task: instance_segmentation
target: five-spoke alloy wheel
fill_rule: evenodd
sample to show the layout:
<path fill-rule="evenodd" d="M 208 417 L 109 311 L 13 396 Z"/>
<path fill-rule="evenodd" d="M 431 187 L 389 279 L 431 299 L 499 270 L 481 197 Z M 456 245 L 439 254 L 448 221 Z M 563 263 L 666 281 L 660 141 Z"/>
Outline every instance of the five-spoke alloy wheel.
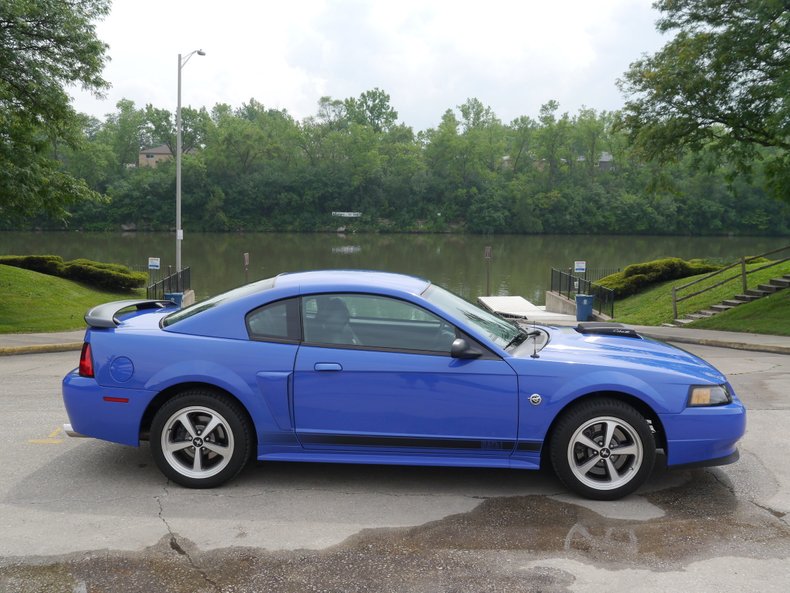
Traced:
<path fill-rule="evenodd" d="M 651 473 L 655 459 L 655 441 L 649 423 L 636 409 L 621 401 L 609 398 L 600 398 L 581 403 L 569 409 L 559 420 L 552 434 L 550 445 L 551 461 L 558 476 L 569 488 L 586 497 L 601 500 L 613 500 L 631 493 L 644 483 Z"/>
<path fill-rule="evenodd" d="M 162 406 L 153 419 L 151 430 L 151 447 L 154 458 L 161 471 L 171 480 L 186 487 L 197 488 L 209 488 L 217 486 L 236 476 L 249 459 L 251 452 L 251 438 L 248 420 L 237 404 L 228 398 L 212 392 L 196 390 L 190 390 L 175 396 Z"/>

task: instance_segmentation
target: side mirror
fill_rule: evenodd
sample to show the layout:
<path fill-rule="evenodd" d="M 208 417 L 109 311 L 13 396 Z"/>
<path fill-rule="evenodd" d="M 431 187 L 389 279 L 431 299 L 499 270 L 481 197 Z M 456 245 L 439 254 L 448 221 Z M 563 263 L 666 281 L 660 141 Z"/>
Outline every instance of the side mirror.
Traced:
<path fill-rule="evenodd" d="M 482 356 L 483 352 L 480 350 L 471 346 L 464 338 L 457 338 L 452 343 L 450 353 L 453 358 L 464 359 L 474 359 Z"/>

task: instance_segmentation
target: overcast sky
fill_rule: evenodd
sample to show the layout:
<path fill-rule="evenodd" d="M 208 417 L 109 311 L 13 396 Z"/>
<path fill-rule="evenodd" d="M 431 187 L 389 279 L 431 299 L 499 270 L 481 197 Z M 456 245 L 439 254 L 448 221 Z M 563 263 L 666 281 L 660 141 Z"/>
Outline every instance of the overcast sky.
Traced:
<path fill-rule="evenodd" d="M 624 99 L 614 84 L 632 61 L 661 47 L 666 40 L 655 31 L 656 13 L 648 0 L 377 0 L 295 0 L 274 2 L 261 0 L 115 0 L 111 15 L 97 25 L 98 36 L 109 45 L 110 60 L 103 75 L 113 85 L 103 101 L 81 92 L 74 92 L 76 110 L 100 117 L 110 113 L 119 99 L 128 97 L 141 107 L 148 103 L 176 111 L 178 54 L 202 48 L 207 56 L 193 56 L 182 72 L 182 104 L 196 107 L 227 103 L 236 108 L 253 97 L 269 108 L 285 109 L 298 120 L 316 114 L 318 98 L 327 95 L 340 100 L 377 87 L 388 93 L 401 121 L 417 130 L 437 126 L 445 109 L 454 108 L 472 96 L 478 98 L 506 123 L 521 115 L 536 117 L 541 104 L 555 98 L 563 111 L 574 113 L 583 105 L 600 111 L 621 108 Z"/>

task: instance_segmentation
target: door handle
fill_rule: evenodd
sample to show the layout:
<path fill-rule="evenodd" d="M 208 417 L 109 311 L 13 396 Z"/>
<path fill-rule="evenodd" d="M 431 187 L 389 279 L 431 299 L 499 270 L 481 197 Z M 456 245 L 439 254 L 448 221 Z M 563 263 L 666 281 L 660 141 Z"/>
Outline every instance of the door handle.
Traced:
<path fill-rule="evenodd" d="M 342 371 L 342 365 L 338 363 L 315 363 L 314 368 L 317 371 Z"/>

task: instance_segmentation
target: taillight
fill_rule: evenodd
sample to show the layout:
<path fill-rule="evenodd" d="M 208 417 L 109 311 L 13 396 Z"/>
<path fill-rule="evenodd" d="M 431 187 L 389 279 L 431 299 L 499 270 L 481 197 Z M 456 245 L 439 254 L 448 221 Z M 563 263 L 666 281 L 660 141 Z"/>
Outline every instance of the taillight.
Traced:
<path fill-rule="evenodd" d="M 82 347 L 79 364 L 79 376 L 93 378 L 94 376 L 94 371 L 93 364 L 91 347 L 89 343 L 85 342 Z"/>

